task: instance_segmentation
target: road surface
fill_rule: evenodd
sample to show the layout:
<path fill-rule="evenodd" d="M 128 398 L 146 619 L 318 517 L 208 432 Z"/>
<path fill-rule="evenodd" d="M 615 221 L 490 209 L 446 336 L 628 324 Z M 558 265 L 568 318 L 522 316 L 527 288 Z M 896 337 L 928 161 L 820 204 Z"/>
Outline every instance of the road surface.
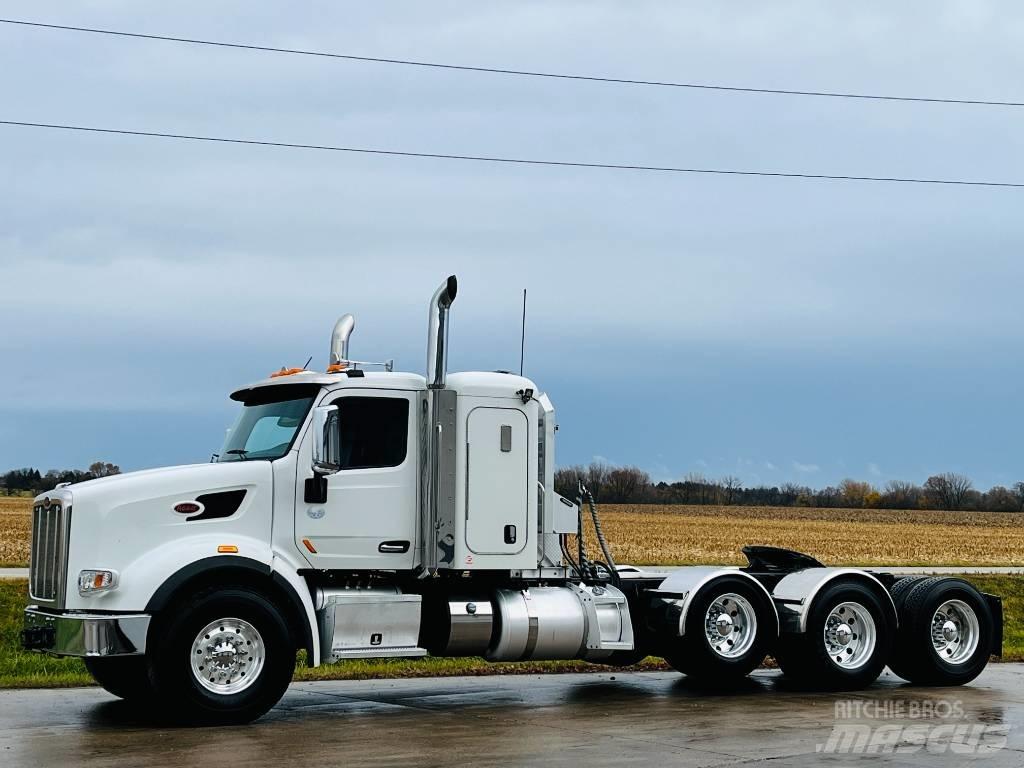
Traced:
<path fill-rule="evenodd" d="M 135 707 L 115 699 L 99 689 L 0 692 L 0 765 L 7 767 L 70 766 L 114 768 L 351 766 L 418 768 L 425 766 L 566 766 L 590 768 L 609 766 L 724 766 L 762 763 L 784 766 L 854 765 L 955 766 L 975 763 L 993 768 L 1024 765 L 1024 664 L 993 664 L 971 687 L 935 689 L 910 688 L 888 673 L 870 690 L 848 694 L 793 692 L 776 672 L 758 672 L 739 691 L 714 695 L 699 692 L 675 673 L 588 674 L 306 683 L 293 685 L 282 703 L 256 724 L 231 728 L 168 728 L 155 726 Z"/>

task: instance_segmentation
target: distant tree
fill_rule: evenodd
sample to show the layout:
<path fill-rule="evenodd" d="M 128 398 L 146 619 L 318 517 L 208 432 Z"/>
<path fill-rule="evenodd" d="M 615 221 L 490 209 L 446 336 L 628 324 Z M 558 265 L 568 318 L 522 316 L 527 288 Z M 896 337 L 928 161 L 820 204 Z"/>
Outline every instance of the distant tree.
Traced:
<path fill-rule="evenodd" d="M 11 491 L 33 491 L 39 487 L 41 482 L 41 475 L 38 469 L 31 468 L 24 468 L 8 471 L 3 478 L 4 485 Z"/>
<path fill-rule="evenodd" d="M 814 496 L 814 500 L 817 506 L 827 508 L 832 508 L 841 506 L 842 502 L 842 491 L 838 488 L 833 486 L 829 486 L 817 492 Z"/>
<path fill-rule="evenodd" d="M 609 473 L 611 469 L 609 465 L 603 462 L 593 462 L 587 466 L 582 480 L 597 501 L 603 500 L 604 496 L 604 489 L 607 482 Z"/>
<path fill-rule="evenodd" d="M 964 508 L 964 501 L 973 486 L 972 481 L 964 475 L 949 472 L 929 477 L 924 486 L 925 495 L 932 503 L 934 507 L 946 510 L 958 510 Z"/>
<path fill-rule="evenodd" d="M 733 505 L 737 499 L 738 493 L 742 487 L 741 479 L 733 475 L 727 475 L 718 482 L 722 492 L 722 502 L 727 505 Z"/>
<path fill-rule="evenodd" d="M 900 509 L 909 510 L 918 508 L 923 492 L 921 488 L 914 483 L 898 480 L 891 480 L 886 485 L 881 498 L 881 505 L 889 509 Z"/>
<path fill-rule="evenodd" d="M 1008 489 L 1002 486 L 993 486 L 983 497 L 982 508 L 990 511 L 1001 512 L 1013 512 L 1019 510 L 1019 502 L 1015 493 Z"/>
<path fill-rule="evenodd" d="M 877 496 L 877 492 L 868 482 L 857 481 L 847 478 L 842 481 L 839 487 L 842 500 L 844 506 L 852 508 L 863 508 L 869 506 L 869 499 L 874 500 L 874 496 Z"/>
<path fill-rule="evenodd" d="M 1024 511 L 1024 482 L 1016 482 L 1013 486 L 1012 490 L 1017 501 L 1018 507 L 1017 506 L 1018 511 Z"/>
<path fill-rule="evenodd" d="M 98 461 L 91 464 L 88 469 L 88 473 L 95 478 L 105 477 L 120 474 L 121 471 L 119 466 L 108 462 Z"/>
<path fill-rule="evenodd" d="M 650 479 L 648 474 L 636 467 L 623 467 L 612 469 L 608 472 L 604 482 L 604 488 L 603 499 L 609 503 L 636 503 L 641 501 L 647 496 L 646 491 L 650 484 Z"/>

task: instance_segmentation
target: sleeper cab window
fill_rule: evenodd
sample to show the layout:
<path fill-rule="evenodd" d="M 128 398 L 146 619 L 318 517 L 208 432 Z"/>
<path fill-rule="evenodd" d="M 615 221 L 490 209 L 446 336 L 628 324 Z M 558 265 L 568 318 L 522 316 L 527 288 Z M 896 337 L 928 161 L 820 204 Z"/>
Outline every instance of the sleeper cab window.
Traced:
<path fill-rule="evenodd" d="M 397 467 L 403 463 L 407 455 L 409 420 L 409 399 L 401 397 L 347 396 L 339 398 L 332 403 L 338 406 L 340 433 L 341 470 Z"/>

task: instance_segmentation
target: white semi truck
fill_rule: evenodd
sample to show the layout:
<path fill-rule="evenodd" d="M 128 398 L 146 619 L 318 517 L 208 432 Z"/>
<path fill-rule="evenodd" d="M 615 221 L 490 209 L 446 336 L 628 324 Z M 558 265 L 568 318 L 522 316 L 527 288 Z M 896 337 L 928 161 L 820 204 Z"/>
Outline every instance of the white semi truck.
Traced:
<path fill-rule="evenodd" d="M 328 371 L 283 370 L 231 394 L 241 412 L 212 463 L 143 471 L 60 487 L 34 500 L 30 588 L 22 645 L 36 651 L 81 657 L 99 684 L 115 695 L 194 723 L 247 722 L 267 712 L 286 691 L 300 650 L 309 666 L 366 657 L 482 656 L 492 661 L 579 659 L 622 666 L 654 654 L 706 686 L 724 686 L 748 674 L 772 653 L 786 675 L 813 687 L 853 690 L 870 684 L 886 665 L 914 684 L 962 684 L 975 678 L 1002 645 L 1002 601 L 956 578 L 902 578 L 850 568 L 828 568 L 808 555 L 767 547 L 747 547 L 747 568 L 691 567 L 658 574 L 614 564 L 586 488 L 570 501 L 554 491 L 556 415 L 551 400 L 529 379 L 504 372 L 446 373 L 448 314 L 458 287 L 453 275 L 437 289 L 430 303 L 427 377 L 349 358 L 350 315 L 342 317 L 333 330 Z M 590 560 L 582 543 L 584 514 L 592 514 L 603 558 Z"/>

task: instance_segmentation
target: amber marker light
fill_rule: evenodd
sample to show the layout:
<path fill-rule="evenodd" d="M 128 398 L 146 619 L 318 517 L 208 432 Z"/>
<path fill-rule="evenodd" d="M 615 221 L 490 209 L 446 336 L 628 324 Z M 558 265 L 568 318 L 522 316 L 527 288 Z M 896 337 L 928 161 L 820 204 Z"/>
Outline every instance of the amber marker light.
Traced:
<path fill-rule="evenodd" d="M 302 539 L 302 542 L 309 552 L 315 554 L 317 553 L 317 551 L 311 542 L 307 539 Z"/>
<path fill-rule="evenodd" d="M 220 545 L 216 548 L 218 553 L 227 554 L 236 554 L 239 552 L 239 548 L 235 545 Z"/>

